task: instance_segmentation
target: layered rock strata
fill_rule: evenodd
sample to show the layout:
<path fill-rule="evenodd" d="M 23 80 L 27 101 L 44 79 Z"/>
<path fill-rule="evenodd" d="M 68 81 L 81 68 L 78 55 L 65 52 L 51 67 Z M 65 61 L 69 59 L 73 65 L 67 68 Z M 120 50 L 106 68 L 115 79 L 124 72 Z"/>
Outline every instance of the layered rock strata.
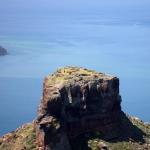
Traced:
<path fill-rule="evenodd" d="M 119 79 L 116 77 L 108 75 L 102 73 L 98 73 L 94 71 L 82 68 L 72 67 L 66 67 L 56 71 L 55 73 L 46 77 L 44 81 L 43 88 L 43 95 L 39 106 L 38 113 L 38 117 L 35 123 L 36 133 L 36 137 L 39 150 L 70 150 L 71 148 L 70 144 L 71 140 L 80 135 L 88 132 L 97 131 L 101 132 L 102 136 L 108 138 L 112 138 L 117 135 L 110 134 L 119 127 L 119 124 L 121 108 L 120 104 L 121 102 L 121 98 L 119 94 Z"/>

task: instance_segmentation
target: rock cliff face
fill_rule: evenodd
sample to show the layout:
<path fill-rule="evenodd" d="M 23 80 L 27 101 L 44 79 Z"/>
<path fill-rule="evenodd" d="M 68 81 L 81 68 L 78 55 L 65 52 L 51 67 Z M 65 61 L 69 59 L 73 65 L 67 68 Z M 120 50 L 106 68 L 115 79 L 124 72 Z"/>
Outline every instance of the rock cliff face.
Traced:
<path fill-rule="evenodd" d="M 7 54 L 7 50 L 4 48 L 0 46 L 0 56 L 6 55 Z"/>
<path fill-rule="evenodd" d="M 43 88 L 43 94 L 38 111 L 38 117 L 31 123 L 26 124 L 16 130 L 1 137 L 0 138 L 0 150 L 105 150 L 150 150 L 150 124 L 145 123 L 136 117 L 131 117 L 122 112 L 120 107 L 121 99 L 119 92 L 119 78 L 82 68 L 72 67 L 66 67 L 59 70 L 45 78 Z"/>
<path fill-rule="evenodd" d="M 119 92 L 119 79 L 116 77 L 93 71 L 82 68 L 72 67 L 67 67 L 58 70 L 53 74 L 45 78 L 43 89 L 43 94 L 41 102 L 39 106 L 38 117 L 35 124 L 38 147 L 41 150 L 46 150 L 50 149 L 55 150 L 71 150 L 70 143 L 74 138 L 80 135 L 88 132 L 97 131 L 101 132 L 104 138 L 113 138 L 118 135 L 112 133 L 119 128 L 120 121 L 121 105 L 120 107 L 121 99 Z"/>

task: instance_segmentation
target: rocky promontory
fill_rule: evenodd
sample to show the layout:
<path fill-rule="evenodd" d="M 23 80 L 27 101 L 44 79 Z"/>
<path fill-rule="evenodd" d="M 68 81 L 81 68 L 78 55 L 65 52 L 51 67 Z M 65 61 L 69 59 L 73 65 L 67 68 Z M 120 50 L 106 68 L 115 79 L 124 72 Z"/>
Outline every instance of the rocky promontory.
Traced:
<path fill-rule="evenodd" d="M 40 149 L 55 149 L 70 150 L 70 146 L 69 141 L 82 134 L 96 130 L 100 132 L 105 136 L 109 138 L 116 135 L 110 134 L 119 127 L 118 121 L 120 117 L 121 108 L 120 106 L 121 98 L 119 94 L 119 78 L 115 77 L 82 68 L 72 67 L 67 67 L 58 70 L 53 74 L 45 78 L 43 89 L 43 96 L 41 102 L 39 106 L 38 117 L 36 122 L 37 142 Z M 60 140 L 54 140 L 55 138 Z"/>
<path fill-rule="evenodd" d="M 8 55 L 7 54 L 7 50 L 1 46 L 0 47 L 0 56 Z"/>
<path fill-rule="evenodd" d="M 57 70 L 56 72 L 46 77 L 43 84 L 43 95 L 38 110 L 37 118 L 30 124 L 25 125 L 15 131 L 4 136 L 0 140 L 0 150 L 4 149 L 19 150 L 56 150 L 126 150 L 150 150 L 150 125 L 143 122 L 139 119 L 126 115 L 121 109 L 121 97 L 119 93 L 119 80 L 117 77 L 78 67 L 66 67 Z"/>

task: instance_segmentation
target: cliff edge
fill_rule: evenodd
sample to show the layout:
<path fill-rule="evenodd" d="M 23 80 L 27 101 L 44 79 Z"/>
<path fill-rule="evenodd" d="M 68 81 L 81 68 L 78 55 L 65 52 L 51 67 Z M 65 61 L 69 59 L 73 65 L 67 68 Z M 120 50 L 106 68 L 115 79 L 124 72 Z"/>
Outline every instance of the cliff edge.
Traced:
<path fill-rule="evenodd" d="M 94 71 L 82 68 L 74 67 L 66 67 L 56 71 L 55 73 L 45 78 L 43 89 L 43 96 L 41 102 L 39 106 L 38 117 L 36 123 L 37 142 L 40 149 L 44 150 L 47 149 L 59 149 L 70 150 L 70 141 L 79 136 L 83 134 L 88 132 L 97 131 L 101 132 L 104 136 L 108 138 L 112 138 L 112 136 L 117 136 L 111 133 L 118 128 L 121 109 L 120 105 L 121 99 L 119 92 L 119 79 L 116 77 L 110 76 L 102 73 L 98 73 Z"/>
<path fill-rule="evenodd" d="M 56 72 L 46 77 L 43 84 L 43 95 L 38 110 L 38 115 L 36 119 L 33 123 L 25 125 L 15 131 L 0 138 L 0 150 L 4 149 L 17 150 L 36 150 L 92 150 L 133 150 L 137 149 L 146 150 L 150 150 L 150 125 L 143 122 L 137 118 L 131 117 L 122 112 L 121 107 L 121 97 L 119 94 L 119 80 L 117 77 L 97 72 L 83 68 L 75 67 L 67 67 L 56 70 Z"/>

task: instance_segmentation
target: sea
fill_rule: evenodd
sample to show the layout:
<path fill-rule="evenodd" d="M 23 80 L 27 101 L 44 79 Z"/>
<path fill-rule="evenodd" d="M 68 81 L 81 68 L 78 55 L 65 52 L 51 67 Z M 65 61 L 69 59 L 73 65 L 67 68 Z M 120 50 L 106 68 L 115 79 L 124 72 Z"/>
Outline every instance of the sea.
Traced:
<path fill-rule="evenodd" d="M 150 122 L 150 16 L 149 5 L 145 2 L 136 5 L 136 0 L 135 3 L 129 4 L 110 4 L 107 8 L 107 3 L 101 6 L 100 3 L 93 5 L 88 4 L 80 5 L 78 10 L 78 5 L 72 6 L 70 3 L 62 6 L 55 3 L 54 8 L 49 10 L 47 6 L 42 6 L 43 10 L 35 9 L 32 7 L 25 7 L 20 4 L 15 6 L 11 6 L 2 10 L 3 13 L 0 13 L 0 45 L 7 49 L 8 55 L 0 57 L 0 136 L 6 133 L 14 130 L 21 125 L 31 121 L 36 118 L 38 106 L 42 95 L 43 81 L 45 77 L 61 67 L 68 66 L 78 66 L 117 76 L 120 80 L 120 94 L 122 98 L 122 110 L 130 115 L 139 117 L 141 119 L 146 122 Z M 19 6 L 23 7 L 22 9 Z"/>

